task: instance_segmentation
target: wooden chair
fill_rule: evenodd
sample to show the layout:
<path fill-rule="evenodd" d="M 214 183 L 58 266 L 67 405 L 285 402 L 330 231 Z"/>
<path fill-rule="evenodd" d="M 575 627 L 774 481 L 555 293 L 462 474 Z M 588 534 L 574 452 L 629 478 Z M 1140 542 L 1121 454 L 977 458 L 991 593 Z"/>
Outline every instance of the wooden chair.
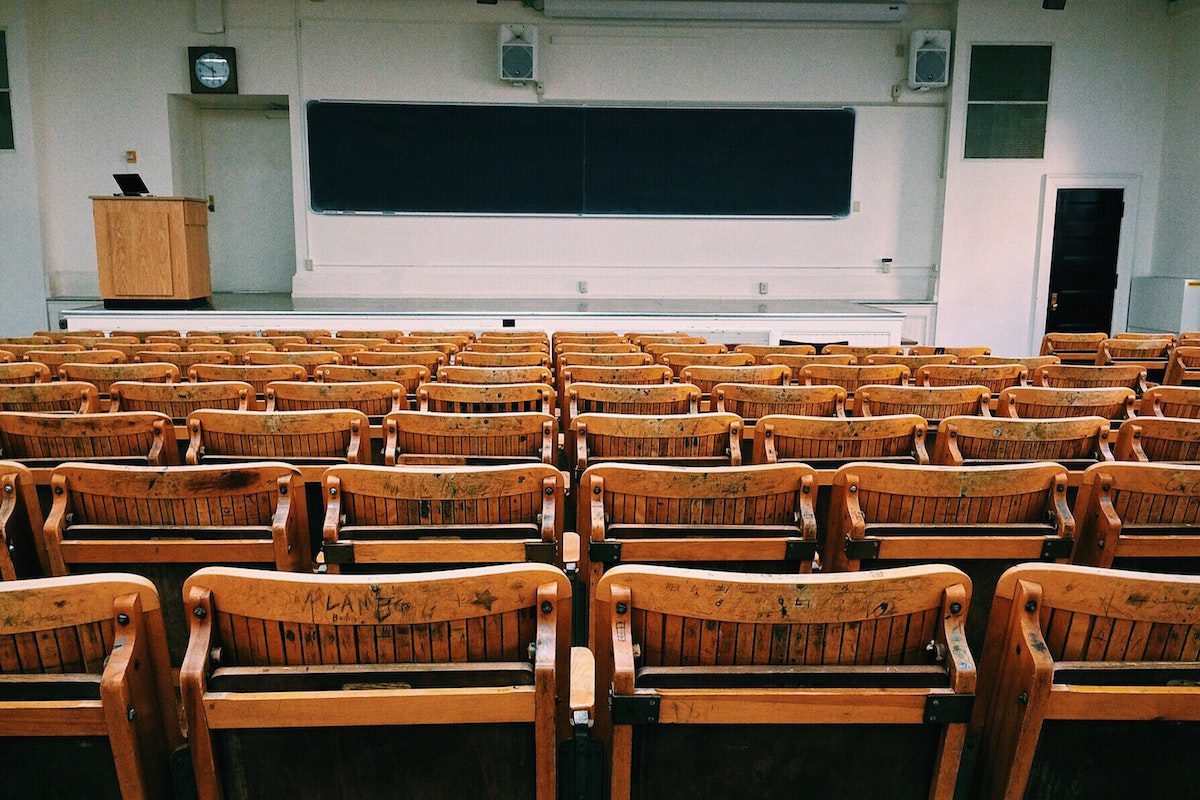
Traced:
<path fill-rule="evenodd" d="M 279 460 L 298 466 L 317 466 L 344 463 L 370 463 L 369 420 L 362 412 L 346 409 L 314 411 L 269 412 L 245 412 L 203 409 L 193 412 L 187 420 L 190 439 L 185 461 L 190 465 L 233 464 L 250 461 Z"/>
<path fill-rule="evenodd" d="M 455 356 L 456 364 L 468 367 L 484 367 L 489 368 L 512 367 L 544 367 L 549 368 L 552 363 L 549 354 L 540 351 L 530 352 L 498 352 L 464 351 Z"/>
<path fill-rule="evenodd" d="M 520 340 L 503 340 L 499 341 L 485 339 L 469 343 L 463 347 L 463 352 L 470 352 L 500 354 L 506 354 L 540 352 L 549 355 L 550 349 L 549 343 L 543 340 L 524 339 Z"/>
<path fill-rule="evenodd" d="M 253 335 L 254 332 L 249 330 L 217 330 L 206 329 L 202 330 L 190 330 L 186 332 L 185 336 L 213 336 L 218 337 L 224 342 L 232 342 L 233 338 L 237 336 Z"/>
<path fill-rule="evenodd" d="M 714 344 L 700 343 L 690 344 L 674 342 L 643 343 L 642 348 L 646 353 L 650 354 L 656 363 L 664 363 L 664 357 L 669 353 L 677 353 L 682 354 L 687 353 L 699 355 L 714 355 L 727 353 L 727 348 L 722 344 Z"/>
<path fill-rule="evenodd" d="M 39 362 L 0 363 L 0 384 L 29 384 L 46 383 L 51 380 L 52 372 L 48 366 Z"/>
<path fill-rule="evenodd" d="M 545 384 L 469 384 L 425 383 L 418 388 L 416 396 L 418 410 L 423 412 L 492 414 L 499 413 L 536 412 L 553 415 L 555 407 L 555 393 L 552 386 Z"/>
<path fill-rule="evenodd" d="M 543 562 L 563 567 L 564 475 L 548 464 L 475 467 L 333 467 L 324 476 L 326 505 L 323 553 L 330 575 L 342 572 L 373 573 L 500 563 Z"/>
<path fill-rule="evenodd" d="M 781 415 L 767 415 L 758 419 L 754 431 L 753 464 L 771 464 L 785 462 L 802 462 L 819 469 L 834 469 L 854 461 L 893 462 L 905 464 L 929 464 L 925 443 L 927 422 L 916 414 L 852 419 L 829 417 L 812 417 Z"/>
<path fill-rule="evenodd" d="M 595 383 L 629 385 L 645 385 L 668 384 L 673 381 L 674 374 L 669 367 L 662 365 L 628 366 L 603 366 L 569 365 L 559 374 L 564 390 L 569 390 L 570 383 Z"/>
<path fill-rule="evenodd" d="M 1172 351 L 1163 379 L 1163 384 L 1178 386 L 1200 382 L 1200 346 L 1192 345 L 1181 345 Z"/>
<path fill-rule="evenodd" d="M 160 353 L 181 352 L 182 348 L 178 344 L 158 343 L 149 343 L 140 342 L 132 344 L 105 344 L 103 349 L 117 351 L 122 353 L 127 361 L 133 361 L 138 353 Z"/>
<path fill-rule="evenodd" d="M 459 352 L 460 348 L 459 344 L 452 342 L 422 341 L 418 343 L 393 343 L 381 345 L 374 352 L 401 354 L 399 353 L 417 353 L 424 354 L 422 358 L 427 358 L 429 353 L 441 353 L 444 357 L 444 362 L 449 363 L 453 356 Z"/>
<path fill-rule="evenodd" d="M 1098 417 L 1078 417 L 1062 419 L 1037 419 L 983 418 L 976 416 L 944 418 L 939 427 L 932 458 L 933 464 L 945 466 L 973 466 L 994 464 L 1054 461 L 1073 471 L 1083 470 L 1099 462 L 1112 462 L 1114 457 L 1110 447 L 1110 426 L 1108 420 Z"/>
<path fill-rule="evenodd" d="M 405 389 L 401 384 L 392 382 L 321 383 L 283 381 L 268 383 L 265 393 L 266 412 L 310 411 L 321 410 L 352 409 L 359 411 L 371 418 L 381 418 L 392 412 L 410 409 L 409 400 Z"/>
<path fill-rule="evenodd" d="M 811 364 L 800 369 L 799 380 L 805 386 L 828 385 L 842 386 L 851 396 L 862 386 L 869 385 L 893 385 L 902 386 L 908 383 L 911 374 L 908 368 L 900 365 L 858 366 L 847 366 L 824 364 Z"/>
<path fill-rule="evenodd" d="M 1044 387 L 1011 387 L 1001 392 L 997 406 L 997 415 L 1002 417 L 1023 418 L 1056 418 L 1090 416 L 1100 416 L 1112 420 L 1123 420 L 1133 416 L 1136 397 L 1135 392 L 1128 388 L 1104 388 L 1060 389 Z"/>
<path fill-rule="evenodd" d="M 93 384 L 101 395 L 107 395 L 110 387 L 114 382 L 134 381 L 146 383 L 177 383 L 180 379 L 180 370 L 172 364 L 161 362 L 126 364 L 90 364 L 69 362 L 61 366 L 58 371 L 61 381 L 83 381 Z"/>
<path fill-rule="evenodd" d="M 483 465 L 532 463 L 556 464 L 558 443 L 557 424 L 552 415 L 534 412 L 491 414 L 455 414 L 424 412 L 402 412 L 389 415 L 384 422 L 384 464 Z"/>
<path fill-rule="evenodd" d="M 908 354 L 912 356 L 922 356 L 953 355 L 963 362 L 971 358 L 979 356 L 990 356 L 992 352 L 991 347 L 981 346 L 950 347 L 926 346 L 916 345 L 908 348 Z"/>
<path fill-rule="evenodd" d="M 47 336 L 31 336 L 27 337 L 4 337 L 0 338 L 0 349 L 9 344 L 31 345 L 42 344 L 53 344 L 52 339 Z"/>
<path fill-rule="evenodd" d="M 692 467 L 615 464 L 600 464 L 588 468 L 580 481 L 576 528 L 581 538 L 581 571 L 586 577 L 590 598 L 604 573 L 619 564 L 700 565 L 750 572 L 809 573 L 816 553 L 817 525 L 815 511 L 817 476 L 811 468 L 798 464 L 733 467 Z M 595 627 L 594 616 L 590 644 L 595 646 L 602 629 Z"/>
<path fill-rule="evenodd" d="M 96 330 L 78 330 L 74 331 L 60 330 L 43 330 L 34 332 L 33 336 L 39 338 L 43 338 L 55 344 L 60 344 L 69 336 L 85 336 L 104 337 L 104 331 Z"/>
<path fill-rule="evenodd" d="M 716 411 L 738 414 L 748 425 L 752 425 L 762 416 L 783 414 L 820 417 L 845 417 L 846 392 L 839 386 L 773 386 L 739 383 L 721 383 L 712 388 L 712 401 Z"/>
<path fill-rule="evenodd" d="M 416 343 L 432 341 L 437 342 L 451 342 L 457 344 L 460 348 L 467 343 L 475 340 L 475 332 L 467 331 L 447 331 L 443 332 L 427 331 L 413 331 L 404 337 L 398 337 L 393 341 L 398 344 L 409 343 Z"/>
<path fill-rule="evenodd" d="M 361 350 L 375 350 L 384 345 L 390 344 L 390 340 L 382 337 L 347 337 L 341 332 L 335 337 L 316 337 L 315 344 L 321 346 L 354 346 Z"/>
<path fill-rule="evenodd" d="M 320 337 L 331 337 L 331 331 L 324 329 L 266 329 L 261 332 L 264 338 L 286 337 L 297 338 L 302 338 L 308 341 L 314 341 Z"/>
<path fill-rule="evenodd" d="M 777 365 L 733 366 L 729 367 L 697 364 L 685 367 L 680 374 L 681 382 L 692 384 L 700 388 L 704 396 L 709 397 L 717 385 L 729 383 L 750 384 L 768 386 L 787 386 L 791 381 L 791 371 L 787 366 Z"/>
<path fill-rule="evenodd" d="M 1140 365 L 1089 366 L 1072 364 L 1059 364 L 1038 368 L 1034 373 L 1034 385 L 1056 388 L 1097 388 L 1126 387 L 1134 390 L 1139 396 L 1147 390 L 1147 370 Z"/>
<path fill-rule="evenodd" d="M 108 338 L 118 338 L 131 337 L 143 342 L 148 342 L 158 339 L 160 340 L 168 337 L 177 338 L 182 336 L 181 331 L 170 329 L 160 329 L 158 330 L 115 330 L 110 333 Z"/>
<path fill-rule="evenodd" d="M 1139 340 L 1150 340 L 1165 339 L 1175 343 L 1179 337 L 1172 333 L 1165 332 L 1159 333 L 1117 332 L 1110 338 L 1116 339 Z"/>
<path fill-rule="evenodd" d="M 691 384 L 629 385 L 574 382 L 570 384 L 566 407 L 568 411 L 564 425 L 579 414 L 594 413 L 637 415 L 663 415 L 696 414 L 700 411 L 700 390 Z"/>
<path fill-rule="evenodd" d="M 551 334 L 551 341 L 555 348 L 561 343 L 625 343 L 629 340 L 623 335 L 615 331 L 556 331 Z"/>
<path fill-rule="evenodd" d="M 11 363 L 16 361 L 15 355 L 5 350 L 0 349 L 0 364 L 7 363 Z"/>
<path fill-rule="evenodd" d="M 533 383 L 553 385 L 553 376 L 549 369 L 541 366 L 527 367 L 473 367 L 454 365 L 440 368 L 436 373 L 438 382 L 465 384 L 504 384 Z"/>
<path fill-rule="evenodd" d="M 141 341 L 137 336 L 128 336 L 98 337 L 79 335 L 69 332 L 63 338 L 63 343 L 81 345 L 87 350 L 103 349 L 106 344 L 136 344 Z"/>
<path fill-rule="evenodd" d="M 192 412 L 202 409 L 221 409 L 241 411 L 253 410 L 256 405 L 254 387 L 247 383 L 239 381 L 165 384 L 121 381 L 113 383 L 109 390 L 109 412 L 142 411 L 152 411 L 166 415 L 178 424 L 182 424 Z"/>
<path fill-rule="evenodd" d="M 25 355 L 27 360 L 45 364 L 55 375 L 63 365 L 68 363 L 81 364 L 124 364 L 127 360 L 124 354 L 119 351 L 113 350 L 58 351 L 38 351 L 30 350 Z"/>
<path fill-rule="evenodd" d="M 1134 569 L 1146 571 L 1197 574 L 1200 570 L 1200 481 L 1200 465 L 1106 463 L 1092 466 L 1083 475 L 1074 509 L 1078 532 L 1074 563 L 1096 567 Z"/>
<path fill-rule="evenodd" d="M 11 353 L 17 361 L 40 361 L 37 355 L 41 353 L 52 352 L 84 352 L 85 348 L 76 344 L 33 344 L 29 345 L 7 344 L 0 347 L 5 352 Z M 28 357 L 30 353 L 35 353 L 33 358 Z"/>
<path fill-rule="evenodd" d="M 51 468 L 68 461 L 75 461 L 135 465 L 167 466 L 178 463 L 178 451 L 171 419 L 161 414 L 146 412 L 94 413 L 69 415 L 16 412 L 0 412 L 0 457 L 17 461 L 31 468 Z"/>
<path fill-rule="evenodd" d="M 569 734 L 571 588 L 563 572 L 549 565 L 519 564 L 411 575 L 307 576 L 225 568 L 201 569 L 185 585 L 187 610 L 192 622 L 190 642 L 180 680 L 200 800 L 245 800 L 268 797 L 471 797 L 556 799 L 558 788 L 557 750 Z M 298 757 L 298 741 L 309 754 L 338 753 L 338 758 Z"/>
<path fill-rule="evenodd" d="M 1096 365 L 1116 365 L 1139 366 L 1148 371 L 1162 371 L 1166 369 L 1174 342 L 1173 338 L 1156 338 L 1147 340 L 1135 339 L 1106 339 L 1101 344 L 1095 360 Z"/>
<path fill-rule="evenodd" d="M 399 337 L 404 335 L 403 331 L 398 329 L 380 329 L 378 330 L 366 329 L 360 330 L 339 330 L 334 333 L 338 338 L 357 339 L 378 339 L 390 342 Z"/>
<path fill-rule="evenodd" d="M 1058 356 L 1052 355 L 1041 355 L 1043 356 L 1025 357 L 983 356 L 975 356 L 967 359 L 966 364 L 977 366 L 998 366 L 1014 364 L 1019 364 L 1031 372 L 1041 367 L 1063 362 Z"/>
<path fill-rule="evenodd" d="M 349 361 L 351 366 L 369 367 L 419 366 L 427 370 L 430 375 L 437 375 L 440 369 L 449 363 L 449 356 L 439 351 L 432 350 L 409 352 L 364 351 L 351 355 Z"/>
<path fill-rule="evenodd" d="M 784 354 L 806 356 L 816 355 L 816 348 L 811 345 L 759 345 L 741 344 L 734 347 L 734 352 L 750 354 L 755 358 L 755 363 L 766 363 L 762 360 L 767 356 L 773 354 Z"/>
<path fill-rule="evenodd" d="M 315 378 L 320 383 L 344 383 L 385 381 L 397 383 L 403 386 L 407 395 L 414 396 L 419 387 L 430 380 L 431 374 L 427 368 L 417 365 L 387 366 L 374 367 L 358 366 L 327 365 L 317 369 Z"/>
<path fill-rule="evenodd" d="M 248 353 L 244 356 L 245 364 L 250 365 L 294 365 L 304 367 L 307 376 L 311 378 L 319 367 L 332 364 L 341 364 L 343 360 L 342 356 L 335 352 L 307 351 L 256 351 Z"/>
<path fill-rule="evenodd" d="M 637 352 L 619 353 L 588 353 L 572 351 L 556 352 L 555 357 L 555 374 L 557 381 L 556 389 L 560 397 L 565 396 L 565 373 L 568 369 L 579 366 L 616 368 L 614 367 L 647 366 L 651 365 L 653 360 L 651 356 L 638 350 Z"/>
<path fill-rule="evenodd" d="M 233 344 L 269 345 L 269 347 L 256 348 L 250 352 L 265 351 L 281 351 L 286 344 L 293 343 L 307 343 L 307 338 L 300 336 L 282 336 L 272 337 L 249 335 L 237 335 L 230 337 L 229 341 Z"/>
<path fill-rule="evenodd" d="M 762 363 L 769 364 L 776 364 L 786 366 L 792 371 L 793 379 L 798 381 L 802 369 L 811 364 L 848 366 L 858 364 L 855 356 L 846 354 L 838 355 L 816 355 L 810 356 L 773 353 L 762 357 Z"/>
<path fill-rule="evenodd" d="M 28 468 L 14 461 L 0 461 L 0 490 L 4 494 L 0 498 L 0 583 L 48 574 L 49 568 L 41 537 L 44 521 L 33 475 Z"/>
<path fill-rule="evenodd" d="M 969 416 L 990 417 L 990 402 L 991 394 L 985 386 L 923 387 L 883 385 L 867 385 L 859 388 L 854 397 L 854 414 L 858 417 L 864 417 L 909 414 L 923 417 L 934 427 L 944 418 L 954 416 Z"/>
<path fill-rule="evenodd" d="M 914 376 L 923 367 L 933 365 L 955 365 L 959 364 L 959 357 L 952 355 L 910 355 L 901 356 L 891 355 L 869 355 L 862 359 L 860 363 L 865 366 L 892 365 L 901 365 L 907 367 Z"/>
<path fill-rule="evenodd" d="M 1072 556 L 1075 523 L 1066 499 L 1067 471 L 1061 464 L 1044 463 L 967 467 L 917 466 L 859 463 L 845 465 L 834 475 L 828 523 L 822 548 L 822 570 L 833 572 L 870 570 L 921 563 L 956 563 L 970 575 L 976 589 L 967 624 L 967 639 L 974 652 L 986 651 L 983 636 L 992 587 L 1004 568 L 1023 561 L 1052 560 L 1068 563 Z"/>
<path fill-rule="evenodd" d="M 795 797 L 800 786 L 807 797 L 948 799 L 954 796 L 975 684 L 975 665 L 964 635 L 964 615 L 971 598 L 971 581 L 949 565 L 923 566 L 866 574 L 776 576 L 631 565 L 613 568 L 598 584 L 594 602 L 597 692 L 611 697 L 611 705 L 599 703 L 597 732 L 612 758 L 609 792 L 612 800 L 658 797 L 751 797 L 773 800 Z M 845 763 L 848 753 L 872 753 L 868 760 Z"/>
<path fill-rule="evenodd" d="M 1138 417 L 1122 423 L 1117 439 L 1115 454 L 1117 461 L 1192 463 L 1200 463 L 1200 420 L 1153 417 Z"/>
<path fill-rule="evenodd" d="M 233 354 L 233 363 L 242 364 L 246 355 L 251 352 L 257 351 L 261 352 L 273 350 L 272 346 L 268 344 L 243 344 L 230 343 L 226 344 L 199 344 L 189 345 L 187 353 L 218 353 L 223 352 Z"/>
<path fill-rule="evenodd" d="M 179 345 L 180 350 L 187 351 L 192 345 L 201 344 L 222 344 L 225 340 L 218 334 L 206 334 L 190 333 L 185 336 L 149 335 L 144 339 L 148 343 L 166 343 Z"/>
<path fill-rule="evenodd" d="M 136 363 L 152 362 L 172 364 L 180 371 L 181 375 L 187 375 L 189 370 L 197 364 L 230 364 L 235 363 L 235 357 L 230 351 L 216 351 L 178 352 L 153 352 L 141 351 L 135 354 L 132 360 Z M 242 363 L 240 357 L 236 363 Z"/>
<path fill-rule="evenodd" d="M 580 342 L 572 340 L 555 343 L 553 351 L 556 357 L 562 355 L 570 353 L 600 355 L 613 355 L 643 353 L 635 344 L 622 341 L 604 342 Z"/>
<path fill-rule="evenodd" d="M 1012 386 L 1023 386 L 1027 384 L 1029 375 L 1028 370 L 1020 364 L 1000 365 L 926 365 L 916 370 L 914 382 L 917 386 L 937 387 L 982 385 L 995 395 Z"/>
<path fill-rule="evenodd" d="M 220 564 L 312 573 L 312 562 L 303 480 L 297 469 L 281 463 L 262 462 L 244 466 L 155 468 L 68 464 L 56 468 L 51 479 L 54 501 L 42 536 L 51 574 L 65 575 L 77 572 L 114 571 L 137 573 L 152 581 L 163 600 L 163 611 L 172 665 L 181 664 L 187 641 L 187 622 L 180 603 L 184 580 L 199 567 Z"/>
<path fill-rule="evenodd" d="M 303 366 L 292 364 L 264 365 L 222 365 L 198 364 L 189 369 L 189 378 L 193 383 L 214 382 L 241 382 L 250 384 L 254 389 L 256 396 L 263 395 L 268 384 L 275 381 L 304 381 L 309 375 Z"/>
<path fill-rule="evenodd" d="M 1172 385 L 1152 387 L 1143 395 L 1138 412 L 1138 416 L 1149 416 L 1200 419 L 1200 387 L 1187 387 Z"/>
<path fill-rule="evenodd" d="M 2 793 L 7 798 L 55 798 L 84 797 L 97 800 L 148 800 L 173 796 L 169 753 L 182 742 L 158 595 L 149 581 L 132 575 L 104 574 L 0 583 L 0 750 L 4 765 Z"/>
<path fill-rule="evenodd" d="M 837 344 L 828 344 L 822 348 L 821 353 L 825 355 L 852 355 L 860 361 L 865 358 L 872 355 L 887 355 L 900 356 L 905 354 L 905 348 L 901 346 L 856 346 Z"/>
<path fill-rule="evenodd" d="M 341 357 L 343 361 L 357 353 L 370 350 L 366 345 L 356 344 L 316 344 L 306 343 L 286 344 L 280 349 L 285 353 L 335 353 Z"/>
<path fill-rule="evenodd" d="M 1046 356 L 1058 356 L 1063 363 L 1094 364 L 1101 345 L 1108 337 L 1106 333 L 1047 333 L 1043 338 L 1039 355 Z"/>
<path fill-rule="evenodd" d="M 99 395 L 95 386 L 90 383 L 78 381 L 61 381 L 53 383 L 12 384 L 0 384 L 0 411 L 71 414 L 94 413 L 100 411 Z"/>
<path fill-rule="evenodd" d="M 481 331 L 475 339 L 480 342 L 512 343 L 541 342 L 550 345 L 550 336 L 545 331 L 523 330 L 509 330 L 489 330 Z"/>
<path fill-rule="evenodd" d="M 567 459 L 573 459 L 577 481 L 588 467 L 603 462 L 690 466 L 740 466 L 742 462 L 741 443 L 743 423 L 735 414 L 709 413 L 682 415 L 633 415 L 586 413 L 571 418 L 569 439 L 573 444 L 574 452 L 567 452 Z"/>
<path fill-rule="evenodd" d="M 1194 761 L 1196 724 L 1200 721 L 1200 691 L 1197 680 L 1200 640 L 1200 578 L 1056 565 L 1025 564 L 1008 570 L 998 583 L 987 629 L 988 646 L 980 663 L 978 696 L 971 727 L 979 746 L 974 795 L 982 800 L 998 798 L 1059 798 L 1182 797 L 1195 795 Z"/>
<path fill-rule="evenodd" d="M 716 368 L 752 368 L 755 362 L 755 357 L 747 353 L 722 353 L 716 354 L 682 353 L 669 352 L 664 354 L 660 360 L 664 364 L 671 368 L 677 379 L 683 380 L 682 375 L 687 368 L 695 366 L 704 366 Z M 765 365 L 757 368 L 761 370 L 768 370 L 773 369 L 777 371 L 785 368 L 773 365 Z"/>
<path fill-rule="evenodd" d="M 631 332 L 624 335 L 627 339 L 640 347 L 650 344 L 670 343 L 683 344 L 706 344 L 708 339 L 698 336 L 694 336 L 681 332 L 659 332 L 655 333 Z"/>

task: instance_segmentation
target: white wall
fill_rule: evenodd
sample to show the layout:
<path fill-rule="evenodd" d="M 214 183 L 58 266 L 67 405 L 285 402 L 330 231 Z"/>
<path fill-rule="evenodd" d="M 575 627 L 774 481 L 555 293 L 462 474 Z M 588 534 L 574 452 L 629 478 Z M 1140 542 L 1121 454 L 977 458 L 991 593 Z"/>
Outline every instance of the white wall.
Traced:
<path fill-rule="evenodd" d="M 1200 277 L 1200 5 L 1193 5 L 1192 10 L 1172 18 L 1172 39 L 1169 57 L 1169 77 L 1162 187 L 1159 211 L 1154 274 L 1192 278 Z"/>
<path fill-rule="evenodd" d="M 29 40 L 26 21 L 28 0 L 0 0 L 0 27 L 6 34 L 14 131 L 14 151 L 0 151 L 0 295 L 0 336 L 22 336 L 45 326 L 45 287 L 38 216 L 38 182 L 36 172 L 31 96 L 28 76 Z"/>
<path fill-rule="evenodd" d="M 1153 0 L 1093 0 L 1067 3 L 1066 11 L 1043 11 L 1038 3 L 1013 0 L 963 0 L 958 11 L 946 183 L 938 321 L 939 345 L 990 344 L 999 355 L 1033 353 L 1042 331 L 1034 330 L 1035 267 L 1037 259 L 1043 176 L 1050 175 L 1100 175 L 1123 173 L 1141 176 L 1133 241 L 1123 241 L 1122 247 L 1131 247 L 1135 273 L 1148 273 L 1152 262 L 1166 100 L 1168 25 L 1166 3 Z M 1045 158 L 1040 160 L 965 160 L 963 156 L 970 43 L 1049 43 L 1054 45 Z M 1129 282 L 1125 275 L 1118 287 L 1119 306 L 1113 327 L 1123 329 Z M 1041 274 L 1037 281 L 1044 287 L 1049 275 Z"/>

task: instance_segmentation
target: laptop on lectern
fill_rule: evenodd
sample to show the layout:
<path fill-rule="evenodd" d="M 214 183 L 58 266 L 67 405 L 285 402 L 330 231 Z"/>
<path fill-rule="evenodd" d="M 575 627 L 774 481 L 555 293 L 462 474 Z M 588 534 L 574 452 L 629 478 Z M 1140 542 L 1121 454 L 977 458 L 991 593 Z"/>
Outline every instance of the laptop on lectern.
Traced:
<path fill-rule="evenodd" d="M 149 194 L 149 191 L 140 175 L 136 173 L 130 173 L 126 174 L 114 174 L 113 177 L 121 190 L 122 196 L 144 196 Z"/>

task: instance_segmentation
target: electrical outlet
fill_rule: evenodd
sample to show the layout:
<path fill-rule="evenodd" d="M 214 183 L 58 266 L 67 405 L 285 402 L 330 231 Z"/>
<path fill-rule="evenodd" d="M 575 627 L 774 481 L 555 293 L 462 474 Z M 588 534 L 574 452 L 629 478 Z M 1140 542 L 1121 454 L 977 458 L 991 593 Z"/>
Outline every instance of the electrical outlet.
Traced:
<path fill-rule="evenodd" d="M 760 295 L 767 295 L 769 290 L 769 284 L 766 282 L 760 282 L 758 285 L 758 290 Z"/>
<path fill-rule="evenodd" d="M 892 270 L 893 258 L 884 258 L 880 260 L 881 264 L 881 271 L 884 273 L 890 273 Z"/>
<path fill-rule="evenodd" d="M 861 212 L 861 201 L 855 200 L 852 203 L 852 212 L 857 213 Z"/>
<path fill-rule="evenodd" d="M 579 281 L 577 285 L 578 292 L 581 294 L 585 294 L 588 293 L 588 285 L 587 281 Z"/>

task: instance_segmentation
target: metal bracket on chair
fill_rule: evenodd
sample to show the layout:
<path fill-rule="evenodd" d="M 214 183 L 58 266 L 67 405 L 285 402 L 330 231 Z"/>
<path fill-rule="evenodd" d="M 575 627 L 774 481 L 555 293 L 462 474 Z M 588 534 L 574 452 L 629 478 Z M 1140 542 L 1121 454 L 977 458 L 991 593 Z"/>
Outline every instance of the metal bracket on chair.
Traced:
<path fill-rule="evenodd" d="M 798 539 L 787 539 L 785 546 L 785 552 L 784 559 L 790 561 L 810 561 L 814 559 L 817 553 L 817 545 L 815 541 Z"/>
<path fill-rule="evenodd" d="M 1056 560 L 1070 558 L 1073 552 L 1074 540 L 1068 537 L 1059 537 L 1055 536 L 1044 539 L 1040 555 L 1041 560 Z"/>
<path fill-rule="evenodd" d="M 592 562 L 611 564 L 619 563 L 621 559 L 621 541 L 605 540 L 603 541 L 590 541 L 588 544 L 589 557 Z"/>
<path fill-rule="evenodd" d="M 557 553 L 557 546 L 555 542 L 537 541 L 537 542 L 525 542 L 525 562 L 531 562 L 552 564 L 556 562 Z"/>
<path fill-rule="evenodd" d="M 924 713 L 924 721 L 929 724 L 953 724 L 970 722 L 975 696 L 971 694 L 952 694 L 950 695 L 930 695 L 926 697 Z"/>
<path fill-rule="evenodd" d="M 660 699 L 657 695 L 636 695 L 632 696 L 616 695 L 610 690 L 609 702 L 612 720 L 613 724 L 622 725 L 655 724 L 659 723 Z"/>
<path fill-rule="evenodd" d="M 862 560 L 875 559 L 879 557 L 881 541 L 880 539 L 846 539 L 844 549 L 846 557 L 852 560 Z"/>

